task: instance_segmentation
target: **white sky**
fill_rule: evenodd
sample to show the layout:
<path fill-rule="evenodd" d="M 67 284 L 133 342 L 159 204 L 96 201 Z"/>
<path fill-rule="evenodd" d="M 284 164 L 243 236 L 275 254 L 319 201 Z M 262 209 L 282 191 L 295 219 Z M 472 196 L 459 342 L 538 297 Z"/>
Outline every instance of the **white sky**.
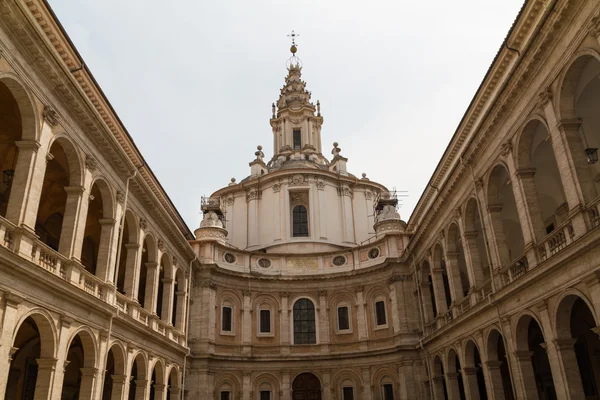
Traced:
<path fill-rule="evenodd" d="M 426 1 L 270 0 L 49 0 L 52 7 L 172 201 L 192 230 L 200 225 L 199 199 L 228 184 L 231 177 L 241 180 L 248 175 L 257 145 L 262 143 L 267 160 L 273 155 L 270 124 L 271 103 L 276 101 L 286 75 L 285 62 L 290 57 L 288 33 L 293 29 L 300 34 L 298 55 L 303 61 L 303 76 L 314 102 L 320 99 L 323 118 L 323 153 L 330 158 L 331 143 L 338 140 L 344 156 L 349 158 L 348 170 L 358 176 L 365 171 L 370 179 L 408 193 L 399 212 L 407 221 L 466 109 L 522 5 L 523 0 L 430 0 Z"/>

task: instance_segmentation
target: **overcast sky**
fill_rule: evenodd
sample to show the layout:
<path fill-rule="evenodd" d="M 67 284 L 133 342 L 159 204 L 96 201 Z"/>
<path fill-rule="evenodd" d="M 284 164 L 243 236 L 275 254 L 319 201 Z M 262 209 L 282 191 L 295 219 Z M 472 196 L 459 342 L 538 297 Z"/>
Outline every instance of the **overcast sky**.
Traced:
<path fill-rule="evenodd" d="M 200 225 L 200 198 L 228 184 L 231 177 L 241 180 L 248 175 L 257 145 L 262 143 L 267 159 L 272 157 L 271 104 L 276 101 L 285 77 L 290 41 L 286 35 L 293 29 L 300 34 L 298 55 L 303 63 L 303 76 L 315 102 L 320 99 L 323 118 L 323 153 L 330 158 L 331 143 L 338 141 L 348 162 L 348 170 L 358 176 L 365 171 L 370 179 L 408 193 L 399 211 L 407 221 L 466 109 L 522 5 L 523 0 L 431 0 L 427 1 L 269 0 L 49 0 L 52 7 L 172 201 L 192 230 Z"/>

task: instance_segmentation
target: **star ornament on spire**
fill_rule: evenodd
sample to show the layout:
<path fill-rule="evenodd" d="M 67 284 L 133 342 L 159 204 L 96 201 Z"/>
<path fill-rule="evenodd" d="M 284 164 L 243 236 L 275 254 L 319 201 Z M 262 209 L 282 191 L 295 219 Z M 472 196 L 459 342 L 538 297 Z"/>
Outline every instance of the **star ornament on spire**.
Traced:
<path fill-rule="evenodd" d="M 301 61 L 296 55 L 297 49 L 296 38 L 300 36 L 300 35 L 296 33 L 295 33 L 294 29 L 290 34 L 286 35 L 292 39 L 292 43 L 290 49 L 291 54 L 292 52 L 292 56 L 288 60 L 287 65 L 288 69 L 291 67 L 300 67 L 301 65 Z"/>

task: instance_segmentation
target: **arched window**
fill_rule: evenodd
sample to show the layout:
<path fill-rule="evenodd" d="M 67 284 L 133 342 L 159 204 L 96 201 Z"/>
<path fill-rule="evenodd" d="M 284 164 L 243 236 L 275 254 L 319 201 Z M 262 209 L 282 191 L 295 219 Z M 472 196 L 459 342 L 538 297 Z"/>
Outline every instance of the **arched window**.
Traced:
<path fill-rule="evenodd" d="M 316 344 L 315 310 L 314 305 L 309 299 L 303 298 L 296 301 L 293 308 L 294 330 L 294 344 Z"/>
<path fill-rule="evenodd" d="M 308 215 L 306 207 L 302 205 L 296 205 L 293 210 L 293 237 L 305 237 L 309 236 L 308 227 Z"/>

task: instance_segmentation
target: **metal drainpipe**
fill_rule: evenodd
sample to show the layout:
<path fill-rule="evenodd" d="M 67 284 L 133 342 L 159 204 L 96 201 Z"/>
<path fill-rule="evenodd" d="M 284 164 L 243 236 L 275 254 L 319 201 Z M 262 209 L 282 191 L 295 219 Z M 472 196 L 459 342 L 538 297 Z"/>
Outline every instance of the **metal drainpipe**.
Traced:
<path fill-rule="evenodd" d="M 187 352 L 184 358 L 184 362 L 182 376 L 182 382 L 181 386 L 180 398 L 183 399 L 184 397 L 185 384 L 187 361 L 187 357 L 191 354 L 188 343 L 189 339 L 189 319 L 190 313 L 189 309 L 191 298 L 192 265 L 194 261 L 198 261 L 197 255 L 195 253 L 194 259 L 190 261 L 189 267 L 188 286 L 188 295 L 186 309 L 185 321 L 185 325 L 184 329 L 186 337 L 186 346 Z"/>
<path fill-rule="evenodd" d="M 109 323 L 109 328 L 107 336 L 107 348 L 106 355 L 104 363 L 106 369 L 106 364 L 110 350 L 109 346 L 112 333 L 113 321 L 115 317 L 119 315 L 119 309 L 116 301 L 117 283 L 114 278 L 118 276 L 117 273 L 119 266 L 119 262 L 121 245 L 122 239 L 125 214 L 127 207 L 127 201 L 128 197 L 129 185 L 130 180 L 134 178 L 137 174 L 139 168 L 141 168 L 144 164 L 141 165 L 141 166 L 135 169 L 133 175 L 127 178 L 126 183 L 126 187 L 124 205 L 124 209 L 123 216 L 119 228 L 120 229 L 117 253 L 117 256 L 115 262 L 115 273 L 113 277 L 114 284 L 113 299 L 116 312 L 111 315 Z M 101 374 L 100 378 L 102 382 L 102 388 L 104 387 L 105 377 L 106 374 Z"/>

